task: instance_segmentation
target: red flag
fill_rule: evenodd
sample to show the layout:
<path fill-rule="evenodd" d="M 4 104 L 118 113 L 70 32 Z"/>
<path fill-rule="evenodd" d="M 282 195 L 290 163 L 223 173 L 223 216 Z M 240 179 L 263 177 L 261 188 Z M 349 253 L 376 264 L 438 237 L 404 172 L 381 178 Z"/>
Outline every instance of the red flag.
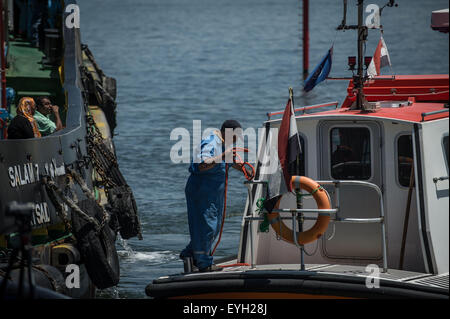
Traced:
<path fill-rule="evenodd" d="M 297 157 L 301 152 L 301 148 L 298 133 L 295 116 L 291 99 L 289 99 L 284 112 L 278 135 L 278 155 L 283 173 L 284 179 L 288 190 L 292 192 L 291 181 L 292 173 L 296 163 Z"/>
<path fill-rule="evenodd" d="M 380 69 L 385 66 L 390 65 L 391 65 L 390 59 L 386 44 L 382 36 L 381 36 L 373 57 L 369 66 L 367 70 L 367 74 L 371 77 L 378 75 L 380 75 Z"/>

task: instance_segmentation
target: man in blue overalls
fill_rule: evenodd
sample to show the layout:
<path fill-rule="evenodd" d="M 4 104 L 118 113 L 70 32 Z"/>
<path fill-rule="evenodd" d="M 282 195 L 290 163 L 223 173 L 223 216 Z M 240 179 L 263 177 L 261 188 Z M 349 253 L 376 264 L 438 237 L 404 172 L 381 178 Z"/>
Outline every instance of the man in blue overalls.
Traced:
<path fill-rule="evenodd" d="M 225 135 L 226 129 L 241 129 L 241 125 L 236 120 L 228 120 L 224 122 L 220 131 L 215 131 L 201 142 L 200 148 L 194 151 L 193 157 L 189 170 L 191 174 L 186 185 L 185 192 L 187 204 L 189 229 L 191 240 L 184 250 L 180 254 L 180 258 L 193 257 L 195 266 L 202 272 L 222 270 L 223 269 L 213 264 L 213 258 L 211 254 L 212 245 L 220 230 L 224 206 L 225 174 L 226 165 L 225 160 L 232 156 L 232 150 L 228 148 L 234 144 L 238 135 L 234 135 L 232 141 L 225 140 Z M 234 164 L 233 167 L 239 169 L 241 164 Z"/>

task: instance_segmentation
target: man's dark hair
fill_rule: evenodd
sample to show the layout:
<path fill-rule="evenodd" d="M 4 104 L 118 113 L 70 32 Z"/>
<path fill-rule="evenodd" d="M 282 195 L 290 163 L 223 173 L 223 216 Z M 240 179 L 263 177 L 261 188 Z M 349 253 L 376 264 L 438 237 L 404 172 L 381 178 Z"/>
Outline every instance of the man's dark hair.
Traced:
<path fill-rule="evenodd" d="M 234 120 L 226 120 L 223 124 L 222 123 L 221 132 L 225 132 L 225 129 L 228 128 L 232 128 L 233 130 L 239 128 L 243 129 L 242 128 L 241 124 L 238 121 Z"/>
<path fill-rule="evenodd" d="M 48 97 L 44 96 L 41 96 L 35 99 L 36 107 L 39 108 L 43 106 L 43 102 L 45 99 L 50 100 Z"/>

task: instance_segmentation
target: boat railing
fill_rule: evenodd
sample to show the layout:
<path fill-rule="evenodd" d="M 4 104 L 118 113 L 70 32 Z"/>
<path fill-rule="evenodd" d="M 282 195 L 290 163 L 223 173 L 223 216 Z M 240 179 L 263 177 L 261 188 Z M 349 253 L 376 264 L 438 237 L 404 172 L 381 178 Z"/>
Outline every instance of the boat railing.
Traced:
<path fill-rule="evenodd" d="M 338 223 L 367 224 L 377 223 L 381 224 L 382 238 L 383 272 L 387 272 L 387 239 L 384 208 L 382 191 L 377 185 L 369 182 L 352 180 L 323 180 L 318 182 L 321 186 L 326 185 L 334 187 L 334 198 L 335 208 L 329 209 L 300 208 L 294 209 L 275 209 L 271 212 L 278 213 L 290 213 L 292 216 L 280 216 L 280 220 L 291 220 L 294 242 L 297 247 L 302 250 L 304 245 L 299 244 L 296 230 L 298 221 L 309 220 L 317 220 L 317 216 L 304 216 L 304 214 L 315 213 L 322 215 L 328 215 L 333 222 Z M 379 200 L 380 208 L 380 213 L 379 217 L 371 218 L 347 218 L 340 216 L 340 187 L 345 185 L 358 186 L 370 188 L 375 190 Z M 248 189 L 248 204 L 250 215 L 244 217 L 244 220 L 250 222 L 249 228 L 250 242 L 250 250 L 251 268 L 254 268 L 254 248 L 252 222 L 265 220 L 263 216 L 255 216 L 253 208 L 253 193 L 252 191 L 253 185 L 261 184 L 267 188 L 269 183 L 266 181 L 255 180 L 244 182 Z"/>
<path fill-rule="evenodd" d="M 449 108 L 445 108 L 440 110 L 435 111 L 427 112 L 422 113 L 421 116 L 422 117 L 421 122 L 424 122 L 426 117 L 429 116 L 443 113 L 448 112 L 449 112 Z"/>
<path fill-rule="evenodd" d="M 302 107 L 294 109 L 294 113 L 300 112 L 304 112 L 302 113 L 305 114 L 305 112 L 309 110 L 322 108 L 327 107 L 335 106 L 336 109 L 340 103 L 336 101 L 332 101 L 334 102 L 331 102 L 323 104 L 319 104 L 307 106 Z M 272 116 L 277 115 L 283 114 L 284 112 L 284 110 L 279 110 L 281 111 L 269 112 L 267 114 L 268 120 L 270 121 Z"/>

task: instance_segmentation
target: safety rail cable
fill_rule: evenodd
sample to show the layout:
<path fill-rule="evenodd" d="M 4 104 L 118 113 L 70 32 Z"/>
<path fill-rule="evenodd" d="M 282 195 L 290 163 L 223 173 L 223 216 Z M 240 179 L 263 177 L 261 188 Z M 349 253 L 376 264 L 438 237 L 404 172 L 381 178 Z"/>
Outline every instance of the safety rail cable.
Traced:
<path fill-rule="evenodd" d="M 352 181 L 348 180 L 342 181 L 325 180 L 323 181 L 315 181 L 321 185 L 325 185 L 334 186 L 335 189 L 334 196 L 336 208 L 332 209 L 275 209 L 271 212 L 286 213 L 291 213 L 292 217 L 281 216 L 277 217 L 281 220 L 292 220 L 293 224 L 299 219 L 301 218 L 305 220 L 317 220 L 317 217 L 302 216 L 298 216 L 298 214 L 310 213 L 317 213 L 320 215 L 329 215 L 332 221 L 342 223 L 349 223 L 362 224 L 377 223 L 381 224 L 382 230 L 383 267 L 383 272 L 387 272 L 387 244 L 383 198 L 381 190 L 377 185 L 369 182 L 361 181 Z M 342 185 L 356 185 L 371 188 L 375 190 L 378 196 L 380 205 L 380 216 L 375 218 L 341 218 L 338 214 L 340 211 L 340 196 L 339 187 Z M 250 242 L 251 267 L 254 268 L 253 228 L 251 224 L 254 221 L 264 221 L 264 217 L 258 216 L 254 216 L 253 201 L 251 187 L 255 184 L 262 184 L 268 187 L 268 182 L 256 180 L 258 181 L 246 181 L 245 183 L 248 188 L 248 203 L 251 212 L 250 216 L 244 216 L 244 220 L 249 221 Z M 295 241 L 297 246 L 300 246 L 297 241 L 296 226 L 292 229 Z"/>
<path fill-rule="evenodd" d="M 335 101 L 327 103 L 307 106 L 306 106 L 294 109 L 294 114 L 297 112 L 303 111 L 303 115 L 308 110 L 321 108 L 326 107 L 335 106 L 337 109 L 337 107 L 339 104 L 339 102 Z M 268 116 L 268 120 L 270 120 L 272 116 L 277 115 L 283 114 L 284 112 L 284 110 L 280 110 L 282 111 L 268 112 L 266 115 Z"/>
<path fill-rule="evenodd" d="M 410 97 L 436 95 L 440 94 L 449 93 L 449 90 L 446 90 L 442 91 L 438 91 L 423 93 L 397 93 L 393 92 L 389 94 L 365 94 L 365 96 L 372 97 Z"/>

